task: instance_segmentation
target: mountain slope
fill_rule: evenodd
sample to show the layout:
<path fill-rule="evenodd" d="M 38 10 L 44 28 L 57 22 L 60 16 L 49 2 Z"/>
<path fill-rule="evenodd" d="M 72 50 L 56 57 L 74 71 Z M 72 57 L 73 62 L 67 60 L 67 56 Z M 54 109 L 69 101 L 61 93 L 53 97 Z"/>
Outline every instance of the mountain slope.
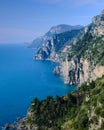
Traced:
<path fill-rule="evenodd" d="M 58 34 L 69 31 L 76 29 L 80 29 L 83 27 L 79 25 L 74 26 L 62 24 L 59 25 L 55 26 L 50 29 L 46 34 L 38 38 L 37 38 L 34 40 L 33 41 L 29 46 L 30 47 L 38 49 L 42 47 L 42 45 L 47 43 L 49 39 L 50 40 L 56 35 L 54 34 Z"/>
<path fill-rule="evenodd" d="M 66 129 L 75 130 L 103 130 L 104 128 L 104 103 L 103 105 L 104 99 L 104 75 L 103 77 L 98 79 L 94 82 L 95 81 L 91 82 L 88 86 L 86 83 L 82 85 L 80 89 L 78 91 L 79 94 L 83 92 L 83 93 L 85 96 L 83 101 L 81 105 L 78 109 L 78 113 L 76 115 L 76 119 L 75 117 L 70 120 L 68 120 L 68 121 L 64 123 L 63 128 L 63 130 L 68 130 Z"/>
<path fill-rule="evenodd" d="M 66 43 L 70 41 L 70 45 L 74 39 L 75 41 L 75 36 L 76 38 L 80 30 L 71 30 L 73 31 L 63 32 L 65 33 L 56 34 L 52 39 L 47 41 L 45 45 L 44 43 L 42 46 L 37 52 L 34 57 L 34 59 L 43 60 L 47 60 L 47 59 L 51 60 L 58 61 L 59 57 L 58 58 L 60 51 L 61 53 L 61 51 L 65 46 L 66 45 L 68 44 Z"/>
<path fill-rule="evenodd" d="M 70 44 L 63 49 L 67 51 L 61 51 L 61 55 L 63 56 L 63 61 L 61 61 L 61 68 L 60 72 L 63 77 L 65 83 L 68 84 L 75 84 L 79 85 L 86 81 L 89 81 L 94 80 L 98 77 L 101 77 L 104 73 L 104 11 L 101 11 L 103 12 L 99 15 L 93 18 L 92 23 L 84 28 L 81 33 L 78 40 L 75 43 L 74 42 L 70 48 Z M 69 67 L 66 67 L 67 66 Z"/>
<path fill-rule="evenodd" d="M 14 127 L 18 130 L 23 130 L 21 129 L 28 130 L 73 130 L 103 130 L 104 128 L 104 83 L 104 75 L 103 77 L 96 80 L 97 81 L 92 81 L 89 85 L 86 83 L 83 84 L 79 89 L 72 93 L 62 97 L 58 97 L 58 96 L 54 99 L 50 96 L 48 97 L 44 100 L 40 101 L 36 98 L 32 101 L 31 105 L 28 111 L 28 113 L 25 119 L 22 120 Z"/>
<path fill-rule="evenodd" d="M 87 26 L 83 28 L 78 30 L 74 30 L 58 34 L 56 34 L 49 40 L 43 44 L 42 45 L 38 50 L 34 57 L 34 59 L 43 60 L 51 60 L 60 62 L 60 66 L 55 68 L 54 72 L 60 74 L 63 78 L 65 84 L 74 85 L 81 85 L 83 82 L 88 81 L 94 80 L 98 77 L 101 77 L 104 73 L 104 11 L 102 11 L 101 14 L 98 15 L 94 17 L 93 16 L 92 23 Z M 54 29 L 51 29 L 56 31 L 49 31 L 52 32 L 58 32 Z M 50 35 L 50 33 L 47 34 Z"/>

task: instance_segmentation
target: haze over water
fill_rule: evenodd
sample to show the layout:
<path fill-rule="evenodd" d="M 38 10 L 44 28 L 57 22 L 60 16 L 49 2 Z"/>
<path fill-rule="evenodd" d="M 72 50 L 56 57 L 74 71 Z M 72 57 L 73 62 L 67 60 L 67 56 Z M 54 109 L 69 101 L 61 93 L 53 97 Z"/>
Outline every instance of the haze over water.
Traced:
<path fill-rule="evenodd" d="M 28 48 L 24 45 L 16 44 L 0 44 L 0 126 L 4 125 L 4 124 L 13 122 L 15 121 L 17 117 L 24 117 L 26 114 L 28 108 L 33 98 L 36 97 L 40 99 L 41 100 L 45 98 L 50 95 L 55 97 L 56 95 L 61 96 L 66 94 L 76 89 L 76 87 L 69 87 L 65 85 L 60 77 L 53 74 L 53 67 L 54 69 L 56 63 L 51 62 L 47 61 L 34 61 L 33 58 L 34 50 Z"/>

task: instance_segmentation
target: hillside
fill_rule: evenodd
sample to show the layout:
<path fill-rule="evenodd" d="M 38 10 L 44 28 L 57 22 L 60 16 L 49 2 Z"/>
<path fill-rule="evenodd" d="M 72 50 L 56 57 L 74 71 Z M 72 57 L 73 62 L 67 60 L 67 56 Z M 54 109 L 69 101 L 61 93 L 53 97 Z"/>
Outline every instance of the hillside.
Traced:
<path fill-rule="evenodd" d="M 60 54 L 61 58 L 60 63 L 60 75 L 62 75 L 65 83 L 68 84 L 75 84 L 79 85 L 86 81 L 88 82 L 92 80 L 94 80 L 98 77 L 101 77 L 104 73 L 104 11 L 102 11 L 100 15 L 94 17 L 91 24 L 87 26 L 83 29 L 80 32 L 80 34 L 78 38 L 70 45 L 70 42 L 64 47 Z"/>
<path fill-rule="evenodd" d="M 78 30 L 82 28 L 82 26 L 78 25 L 74 26 L 63 24 L 62 24 L 55 26 L 51 27 L 49 31 L 42 36 L 37 38 L 32 41 L 33 42 L 29 44 L 29 47 L 35 48 L 36 50 L 39 49 L 50 40 L 52 40 L 55 35 L 58 34 L 73 30 L 77 30 L 78 28 Z"/>
<path fill-rule="evenodd" d="M 44 44 L 42 46 L 36 53 L 34 57 L 35 60 L 48 60 L 59 61 L 60 56 L 58 56 L 62 53 L 60 53 L 63 48 L 68 44 L 69 41 L 71 45 L 72 43 L 75 39 L 75 36 L 76 38 L 80 30 L 71 30 L 73 31 L 68 31 L 63 33 L 57 34 L 50 40 L 49 40 Z"/>
<path fill-rule="evenodd" d="M 57 96 L 54 100 L 51 96 L 48 97 L 44 100 L 40 101 L 36 98 L 33 100 L 27 114 L 26 118 L 22 119 L 15 127 L 16 130 L 61 130 L 103 130 L 104 128 L 104 83 L 104 75 L 103 77 L 91 82 L 90 84 L 85 83 L 77 90 L 76 91 L 66 95 L 66 96 L 61 97 Z"/>

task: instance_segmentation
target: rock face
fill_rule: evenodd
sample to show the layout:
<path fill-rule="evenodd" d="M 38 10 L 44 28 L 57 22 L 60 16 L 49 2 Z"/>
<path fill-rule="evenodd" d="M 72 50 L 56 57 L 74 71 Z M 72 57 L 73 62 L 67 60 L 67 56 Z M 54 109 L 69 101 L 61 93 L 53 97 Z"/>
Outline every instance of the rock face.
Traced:
<path fill-rule="evenodd" d="M 78 85 L 79 83 L 80 77 L 79 73 L 80 75 L 80 59 L 77 59 L 77 58 L 73 60 L 69 61 L 68 60 L 66 57 L 65 63 L 64 61 L 61 65 L 61 74 L 63 77 L 65 85 L 66 84 L 74 85 Z"/>
<path fill-rule="evenodd" d="M 85 27 L 82 31 L 83 32 L 82 35 L 80 35 L 79 39 L 74 43 L 70 46 L 70 44 L 68 49 L 68 46 L 65 46 L 64 50 L 65 50 L 63 54 L 65 54 L 67 60 L 63 61 L 61 61 L 61 68 L 60 73 L 63 77 L 65 83 L 68 84 L 80 85 L 84 82 L 89 82 L 96 79 L 96 78 L 101 77 L 104 73 L 104 10 L 101 14 L 93 18 L 92 22 L 89 26 Z"/>
<path fill-rule="evenodd" d="M 104 73 L 104 66 L 97 66 L 93 67 L 90 62 L 86 59 L 82 59 L 76 58 L 70 61 L 66 60 L 65 62 L 61 63 L 60 72 L 60 74 L 63 78 L 65 84 L 74 85 L 78 85 L 79 87 L 82 83 L 87 82 L 91 82 L 93 80 L 97 79 L 97 78 L 102 76 Z"/>
<path fill-rule="evenodd" d="M 56 66 L 54 69 L 54 71 L 53 71 L 55 75 L 60 75 L 61 71 L 60 73 L 60 66 Z"/>

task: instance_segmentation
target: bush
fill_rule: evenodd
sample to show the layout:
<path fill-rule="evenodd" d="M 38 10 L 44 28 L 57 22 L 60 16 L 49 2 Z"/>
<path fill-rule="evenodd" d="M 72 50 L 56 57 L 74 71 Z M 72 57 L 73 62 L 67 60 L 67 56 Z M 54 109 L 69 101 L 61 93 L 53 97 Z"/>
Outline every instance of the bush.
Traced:
<path fill-rule="evenodd" d="M 101 106 L 100 108 L 99 106 L 95 108 L 95 114 L 99 116 L 100 114 L 101 116 Z"/>
<path fill-rule="evenodd" d="M 98 124 L 98 120 L 96 116 L 93 116 L 90 121 L 91 124 L 96 123 L 94 124 Z"/>
<path fill-rule="evenodd" d="M 101 117 L 103 117 L 104 119 L 104 111 L 103 109 L 100 113 Z"/>
<path fill-rule="evenodd" d="M 87 115 L 88 114 L 84 114 L 79 120 L 78 122 L 79 124 L 79 128 L 88 128 L 88 123 L 89 119 Z"/>

